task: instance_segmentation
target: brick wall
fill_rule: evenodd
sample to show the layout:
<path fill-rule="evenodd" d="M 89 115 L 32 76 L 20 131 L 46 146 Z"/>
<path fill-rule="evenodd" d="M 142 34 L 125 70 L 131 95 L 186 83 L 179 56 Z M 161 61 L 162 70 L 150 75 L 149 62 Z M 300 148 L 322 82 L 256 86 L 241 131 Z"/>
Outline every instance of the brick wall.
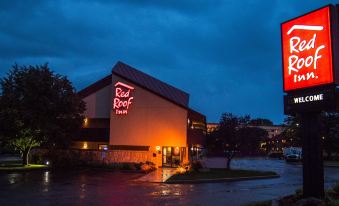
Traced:
<path fill-rule="evenodd" d="M 55 158 L 60 159 L 67 161 L 71 161 L 72 164 L 100 164 L 123 163 L 137 163 L 149 161 L 154 163 L 158 166 L 161 166 L 161 155 L 157 154 L 155 158 L 152 151 L 143 151 L 121 150 L 111 150 L 107 151 L 89 150 L 71 149 L 59 150 L 55 150 L 51 151 L 44 149 L 36 149 L 31 152 L 33 159 L 37 156 L 41 156 L 48 159 L 50 157 L 51 159 Z"/>

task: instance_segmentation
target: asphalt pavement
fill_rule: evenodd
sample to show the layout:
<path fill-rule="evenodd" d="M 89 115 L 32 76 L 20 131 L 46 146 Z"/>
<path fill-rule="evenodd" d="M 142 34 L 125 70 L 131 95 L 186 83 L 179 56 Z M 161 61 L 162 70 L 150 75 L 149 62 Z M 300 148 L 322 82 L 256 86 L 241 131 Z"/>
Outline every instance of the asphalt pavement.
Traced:
<path fill-rule="evenodd" d="M 113 172 L 106 170 L 98 170 L 90 169 L 68 171 L 70 170 L 58 171 L 36 171 L 13 173 L 0 173 L 0 205 L 12 206 L 21 205 L 32 205 L 36 206 L 45 205 L 97 205 L 101 206 L 114 205 L 206 205 L 210 206 L 217 205 L 238 206 L 251 202 L 278 198 L 293 193 L 302 186 L 302 166 L 299 164 L 289 164 L 282 160 L 256 159 L 239 159 L 232 162 L 232 168 L 251 169 L 269 171 L 275 171 L 282 177 L 278 178 L 232 182 L 196 184 L 171 184 L 140 182 L 134 180 L 141 177 L 143 174 Z M 325 177 L 326 187 L 330 187 L 332 183 L 339 182 L 339 168 L 331 167 L 325 169 Z"/>

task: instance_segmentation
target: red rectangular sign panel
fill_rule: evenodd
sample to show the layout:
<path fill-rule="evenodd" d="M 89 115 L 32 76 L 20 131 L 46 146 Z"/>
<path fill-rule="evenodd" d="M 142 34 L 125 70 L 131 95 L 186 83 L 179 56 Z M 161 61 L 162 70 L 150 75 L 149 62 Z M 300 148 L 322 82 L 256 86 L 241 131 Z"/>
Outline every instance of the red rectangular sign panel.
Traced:
<path fill-rule="evenodd" d="M 332 55 L 331 17 L 330 5 L 302 16 L 286 22 L 281 25 L 283 64 L 283 74 L 284 90 L 285 92 L 333 83 L 334 81 Z"/>

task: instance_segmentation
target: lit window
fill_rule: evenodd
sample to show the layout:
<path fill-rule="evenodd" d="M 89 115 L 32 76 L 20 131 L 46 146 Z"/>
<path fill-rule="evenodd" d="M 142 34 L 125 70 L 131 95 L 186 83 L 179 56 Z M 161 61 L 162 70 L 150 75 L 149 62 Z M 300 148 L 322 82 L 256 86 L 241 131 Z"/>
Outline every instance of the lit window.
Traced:
<path fill-rule="evenodd" d="M 104 144 L 99 144 L 98 148 L 100 149 L 98 150 L 103 150 L 107 151 L 108 149 L 108 145 Z"/>

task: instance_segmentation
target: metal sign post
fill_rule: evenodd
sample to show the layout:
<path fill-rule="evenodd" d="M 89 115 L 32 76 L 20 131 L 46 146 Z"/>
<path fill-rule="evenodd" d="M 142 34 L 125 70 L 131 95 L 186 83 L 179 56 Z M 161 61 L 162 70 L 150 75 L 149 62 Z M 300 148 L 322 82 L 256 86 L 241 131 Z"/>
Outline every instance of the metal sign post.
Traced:
<path fill-rule="evenodd" d="M 309 197 L 324 198 L 324 173 L 323 164 L 322 145 L 320 133 L 321 127 L 320 112 L 309 112 L 307 113 L 302 113 L 298 114 L 300 121 L 300 134 L 302 139 L 303 159 L 303 193 L 305 197 Z"/>

